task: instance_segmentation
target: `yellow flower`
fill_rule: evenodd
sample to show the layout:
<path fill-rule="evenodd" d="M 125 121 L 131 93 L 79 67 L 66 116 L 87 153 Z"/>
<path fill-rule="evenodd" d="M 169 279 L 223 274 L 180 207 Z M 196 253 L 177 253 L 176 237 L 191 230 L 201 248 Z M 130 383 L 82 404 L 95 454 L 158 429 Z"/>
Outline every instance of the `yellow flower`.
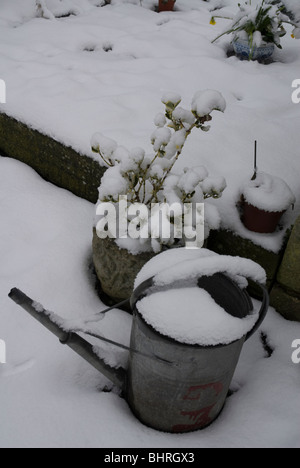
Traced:
<path fill-rule="evenodd" d="M 294 40 L 295 39 L 295 35 L 293 34 L 291 34 L 291 36 Z"/>
<path fill-rule="evenodd" d="M 210 22 L 211 25 L 216 25 L 216 22 L 214 17 L 213 16 Z"/>

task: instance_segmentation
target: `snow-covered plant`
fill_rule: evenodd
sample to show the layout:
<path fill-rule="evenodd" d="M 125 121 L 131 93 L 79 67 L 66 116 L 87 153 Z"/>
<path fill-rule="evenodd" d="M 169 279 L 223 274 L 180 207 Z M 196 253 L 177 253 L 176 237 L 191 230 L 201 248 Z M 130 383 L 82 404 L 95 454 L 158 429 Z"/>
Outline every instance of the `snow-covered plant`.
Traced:
<path fill-rule="evenodd" d="M 66 17 L 72 15 L 78 15 L 82 13 L 83 9 L 78 5 L 74 4 L 75 2 L 68 0 L 35 0 L 36 8 L 36 15 L 41 18 L 54 20 L 55 18 Z M 103 6 L 110 3 L 110 0 L 94 0 L 92 4 L 96 7 Z"/>
<path fill-rule="evenodd" d="M 281 49 L 280 39 L 287 33 L 283 24 L 289 24 L 294 26 L 293 37 L 299 38 L 299 26 L 293 22 L 288 16 L 283 13 L 284 6 L 280 0 L 248 0 L 243 5 L 239 3 L 239 12 L 232 18 L 214 15 L 211 20 L 212 25 L 216 24 L 216 18 L 230 19 L 231 23 L 228 29 L 213 40 L 212 42 L 216 41 L 221 37 L 227 34 L 234 34 L 233 40 L 240 39 L 249 40 L 251 53 L 250 58 L 253 53 L 254 47 L 259 47 L 263 42 L 268 43 L 272 43 Z"/>
<path fill-rule="evenodd" d="M 197 92 L 193 98 L 190 111 L 180 106 L 181 98 L 178 94 L 168 93 L 162 97 L 162 101 L 165 106 L 165 112 L 157 114 L 154 120 L 156 128 L 150 137 L 154 152 L 148 154 L 140 147 L 129 150 L 119 145 L 113 140 L 97 132 L 92 139 L 92 150 L 97 153 L 108 167 L 102 178 L 99 190 L 99 203 L 111 202 L 117 206 L 122 196 L 127 196 L 128 204 L 142 204 L 148 208 L 149 214 L 153 204 L 167 204 L 172 205 L 177 202 L 181 207 L 188 203 L 195 207 L 197 203 L 202 203 L 209 198 L 219 198 L 227 185 L 223 177 L 210 177 L 207 170 L 202 166 L 184 169 L 181 175 L 172 172 L 175 164 L 181 155 L 186 141 L 194 128 L 207 132 L 210 127 L 206 124 L 213 119 L 210 114 L 214 110 L 224 111 L 226 106 L 225 100 L 219 92 L 211 90 Z M 218 228 L 219 216 L 213 204 L 205 209 L 205 218 L 207 230 L 211 227 Z M 151 245 L 153 250 L 160 251 L 162 244 L 172 244 L 176 242 L 175 238 L 165 239 L 161 238 L 157 240 L 153 239 Z M 166 213 L 164 222 L 174 225 L 178 220 Z M 140 219 L 141 229 L 144 221 Z M 140 239 L 141 244 L 144 240 Z"/>

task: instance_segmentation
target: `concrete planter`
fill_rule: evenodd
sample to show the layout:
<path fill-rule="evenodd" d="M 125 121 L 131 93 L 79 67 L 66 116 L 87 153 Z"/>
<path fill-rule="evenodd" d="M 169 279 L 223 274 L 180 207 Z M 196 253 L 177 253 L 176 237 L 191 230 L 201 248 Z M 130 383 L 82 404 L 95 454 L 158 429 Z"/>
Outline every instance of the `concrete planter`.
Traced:
<path fill-rule="evenodd" d="M 282 262 L 277 275 L 277 281 L 272 290 L 271 295 L 271 303 L 281 315 L 283 315 L 286 319 L 300 322 L 300 217 L 298 217 L 293 228 Z"/>
<path fill-rule="evenodd" d="M 111 299 L 112 303 L 117 303 L 130 298 L 133 291 L 135 278 L 141 269 L 152 257 L 156 255 L 154 252 L 144 253 L 136 255 L 131 254 L 125 249 L 120 249 L 113 239 L 101 239 L 97 236 L 96 229 L 94 229 L 93 236 L 93 259 L 95 270 L 101 286 L 101 291 Z"/>

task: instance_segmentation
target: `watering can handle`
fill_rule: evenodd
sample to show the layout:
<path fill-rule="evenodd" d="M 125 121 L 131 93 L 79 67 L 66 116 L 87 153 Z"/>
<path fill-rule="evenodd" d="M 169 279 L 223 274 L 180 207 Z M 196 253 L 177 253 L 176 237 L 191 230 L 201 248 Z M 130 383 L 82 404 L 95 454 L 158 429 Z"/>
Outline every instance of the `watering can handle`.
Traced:
<path fill-rule="evenodd" d="M 264 320 L 268 311 L 269 306 L 270 304 L 268 291 L 267 291 L 266 287 L 259 283 L 255 283 L 261 288 L 263 294 L 262 305 L 259 312 L 259 317 L 256 323 L 252 329 L 247 333 L 245 341 L 246 341 L 255 333 L 260 326 Z"/>

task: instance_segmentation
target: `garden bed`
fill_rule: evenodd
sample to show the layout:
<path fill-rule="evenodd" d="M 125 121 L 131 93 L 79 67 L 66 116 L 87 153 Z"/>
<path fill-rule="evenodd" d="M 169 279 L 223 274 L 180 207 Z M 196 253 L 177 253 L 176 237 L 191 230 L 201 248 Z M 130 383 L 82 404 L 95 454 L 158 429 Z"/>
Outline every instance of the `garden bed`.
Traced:
<path fill-rule="evenodd" d="M 213 231 L 210 236 L 208 243 L 208 247 L 212 250 L 220 254 L 238 256 L 248 258 L 260 264 L 265 270 L 267 274 L 267 286 L 270 291 L 274 283 L 284 252 L 288 236 L 280 252 L 276 253 L 269 251 L 258 245 L 254 244 L 251 240 L 245 239 L 231 231 L 221 230 L 219 231 Z M 256 290 L 252 288 L 251 293 L 255 295 Z"/>
<path fill-rule="evenodd" d="M 98 188 L 104 169 L 95 161 L 89 157 L 85 156 L 44 134 L 3 113 L 0 113 L 0 153 L 7 156 L 12 157 L 31 166 L 40 175 L 46 180 L 58 186 L 66 189 L 78 196 L 95 203 L 98 197 Z"/>

